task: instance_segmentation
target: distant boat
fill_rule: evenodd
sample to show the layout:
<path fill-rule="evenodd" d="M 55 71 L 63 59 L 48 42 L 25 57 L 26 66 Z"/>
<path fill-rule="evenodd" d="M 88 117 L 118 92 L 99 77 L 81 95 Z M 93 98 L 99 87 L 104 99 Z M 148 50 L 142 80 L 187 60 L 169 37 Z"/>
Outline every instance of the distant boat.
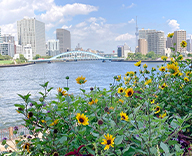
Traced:
<path fill-rule="evenodd" d="M 102 60 L 102 62 L 107 62 L 104 60 Z"/>

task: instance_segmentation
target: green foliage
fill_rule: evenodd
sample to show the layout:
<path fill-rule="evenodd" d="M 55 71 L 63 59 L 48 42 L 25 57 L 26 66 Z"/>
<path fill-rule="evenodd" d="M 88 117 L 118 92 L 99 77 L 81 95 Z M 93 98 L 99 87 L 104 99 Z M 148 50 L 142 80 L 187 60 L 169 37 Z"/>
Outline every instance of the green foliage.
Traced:
<path fill-rule="evenodd" d="M 118 82 L 114 77 L 114 83 L 111 85 L 109 90 L 104 89 L 102 90 L 96 87 L 90 89 L 90 92 L 80 88 L 81 95 L 74 96 L 69 94 L 69 87 L 59 88 L 55 100 L 46 100 L 49 93 L 54 88 L 48 88 L 48 82 L 41 84 L 42 90 L 39 92 L 40 96 L 38 102 L 31 99 L 31 94 L 23 95 L 18 95 L 24 100 L 24 104 L 15 104 L 18 113 L 23 114 L 24 126 L 30 130 L 30 135 L 25 138 L 21 135 L 18 140 L 17 147 L 18 151 L 11 154 L 37 156 L 52 155 L 56 152 L 60 155 L 64 155 L 81 147 L 81 149 L 78 154 L 83 154 L 121 156 L 139 155 L 143 156 L 147 155 L 151 156 L 156 155 L 182 155 L 184 151 L 181 147 L 180 142 L 176 141 L 181 132 L 190 138 L 192 131 L 192 109 L 191 105 L 192 89 L 192 72 L 190 67 L 192 60 L 182 61 L 180 57 L 175 57 L 167 64 L 162 65 L 167 70 L 163 71 L 154 68 L 150 71 L 145 67 L 139 66 L 140 72 L 137 73 L 128 71 L 124 80 L 118 77 Z"/>
<path fill-rule="evenodd" d="M 155 58 L 155 54 L 156 56 L 155 52 L 151 51 L 147 53 L 146 56 L 146 57 L 151 58 Z"/>

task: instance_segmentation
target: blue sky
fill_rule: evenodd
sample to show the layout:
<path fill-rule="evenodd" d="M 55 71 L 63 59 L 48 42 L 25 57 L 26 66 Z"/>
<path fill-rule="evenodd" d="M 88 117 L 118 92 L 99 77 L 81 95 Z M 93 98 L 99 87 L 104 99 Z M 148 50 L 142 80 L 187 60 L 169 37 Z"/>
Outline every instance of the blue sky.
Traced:
<path fill-rule="evenodd" d="M 134 50 L 135 48 L 135 20 L 137 15 L 139 29 L 143 28 L 146 29 L 154 29 L 164 31 L 166 37 L 168 33 L 177 30 L 187 30 L 187 39 L 192 33 L 191 27 L 192 23 L 191 11 L 192 1 L 188 0 L 183 1 L 179 0 L 106 0 L 29 0 L 0 0 L 0 25 L 2 34 L 7 33 L 15 35 L 17 41 L 16 33 L 17 33 L 16 21 L 23 19 L 24 17 L 31 18 L 35 17 L 36 19 L 45 23 L 46 31 L 46 40 L 56 38 L 55 31 L 58 28 L 65 28 L 71 32 L 71 37 L 72 49 L 74 49 L 79 42 L 83 49 L 89 48 L 97 50 L 101 50 L 106 53 L 110 53 L 114 50 L 117 51 L 117 46 L 126 43 Z"/>

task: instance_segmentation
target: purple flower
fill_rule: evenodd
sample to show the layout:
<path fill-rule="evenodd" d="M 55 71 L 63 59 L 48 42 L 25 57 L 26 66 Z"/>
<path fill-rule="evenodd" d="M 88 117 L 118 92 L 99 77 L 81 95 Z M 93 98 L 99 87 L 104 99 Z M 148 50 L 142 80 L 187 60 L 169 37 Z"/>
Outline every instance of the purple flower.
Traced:
<path fill-rule="evenodd" d="M 44 103 L 43 106 L 46 106 L 46 103 Z"/>
<path fill-rule="evenodd" d="M 3 142 L 5 140 L 7 140 L 7 138 L 3 138 Z"/>
<path fill-rule="evenodd" d="M 48 113 L 50 113 L 49 109 L 47 112 Z"/>
<path fill-rule="evenodd" d="M 26 138 L 31 139 L 32 137 L 30 135 Z"/>
<path fill-rule="evenodd" d="M 136 136 L 137 137 L 139 137 L 138 133 Z"/>
<path fill-rule="evenodd" d="M 17 125 L 16 127 L 15 125 L 14 130 L 17 131 L 18 129 Z"/>
<path fill-rule="evenodd" d="M 143 127 L 146 128 L 145 124 Z"/>
<path fill-rule="evenodd" d="M 29 106 L 32 107 L 34 105 L 30 102 Z"/>

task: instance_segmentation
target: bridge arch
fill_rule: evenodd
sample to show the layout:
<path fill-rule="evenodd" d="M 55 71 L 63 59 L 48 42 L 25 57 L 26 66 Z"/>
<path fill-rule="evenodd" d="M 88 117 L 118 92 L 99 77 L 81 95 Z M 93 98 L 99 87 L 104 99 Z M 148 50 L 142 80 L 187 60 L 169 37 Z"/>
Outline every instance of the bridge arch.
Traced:
<path fill-rule="evenodd" d="M 99 55 L 89 52 L 81 51 L 68 51 L 70 52 L 65 52 L 55 56 L 49 59 L 50 60 L 56 60 L 61 59 L 66 60 L 64 59 L 69 60 L 83 60 L 81 59 L 85 60 L 104 59 L 106 58 Z"/>

